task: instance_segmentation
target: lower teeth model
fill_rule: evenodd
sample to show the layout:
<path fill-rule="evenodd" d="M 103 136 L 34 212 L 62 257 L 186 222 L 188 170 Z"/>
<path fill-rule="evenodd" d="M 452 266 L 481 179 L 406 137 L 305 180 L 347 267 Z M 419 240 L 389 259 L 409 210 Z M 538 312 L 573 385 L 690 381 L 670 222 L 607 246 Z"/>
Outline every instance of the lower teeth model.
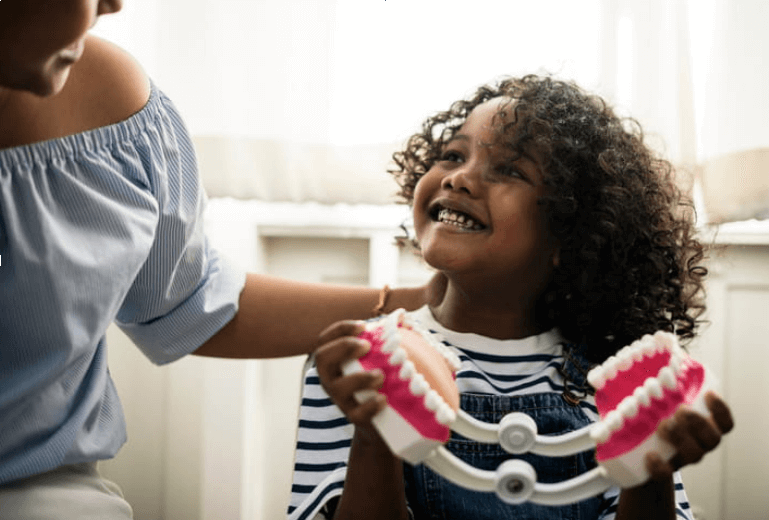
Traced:
<path fill-rule="evenodd" d="M 656 434 L 657 425 L 684 404 L 704 415 L 709 415 L 703 399 L 709 384 L 704 367 L 685 353 L 672 333 L 660 332 L 645 336 L 589 372 L 588 380 L 595 389 L 600 421 L 579 430 L 558 436 L 539 436 L 535 422 L 528 415 L 517 412 L 508 414 L 497 424 L 480 422 L 459 409 L 459 397 L 453 374 L 460 368 L 459 358 L 428 334 L 421 331 L 401 309 L 369 325 L 360 336 L 371 344 L 371 350 L 359 359 L 348 362 L 343 368 L 345 374 L 380 368 L 384 373 L 384 383 L 379 391 L 387 397 L 388 405 L 373 418 L 373 423 L 394 454 L 412 464 L 423 463 L 455 484 L 478 491 L 495 491 L 504 502 L 517 504 L 529 501 L 546 505 L 561 505 L 576 502 L 603 492 L 613 486 L 631 487 L 643 484 L 648 478 L 644 457 L 653 450 L 668 461 L 675 453 L 674 448 Z M 537 483 L 535 468 L 521 459 L 506 460 L 496 471 L 480 470 L 458 459 L 443 446 L 449 439 L 451 430 L 476 441 L 500 445 L 512 454 L 533 453 L 557 458 L 596 448 L 597 467 L 575 478 L 555 484 Z M 376 393 L 372 390 L 356 393 L 357 400 L 362 403 Z"/>

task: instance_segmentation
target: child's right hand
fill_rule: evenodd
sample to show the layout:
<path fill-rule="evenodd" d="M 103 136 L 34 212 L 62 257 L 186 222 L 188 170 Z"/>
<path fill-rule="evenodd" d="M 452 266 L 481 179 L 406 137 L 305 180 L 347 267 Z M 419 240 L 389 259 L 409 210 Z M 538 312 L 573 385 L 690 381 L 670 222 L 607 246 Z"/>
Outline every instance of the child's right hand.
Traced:
<path fill-rule="evenodd" d="M 340 321 L 325 329 L 319 337 L 320 346 L 315 353 L 316 366 L 322 386 L 333 402 L 337 405 L 359 432 L 378 436 L 371 423 L 372 417 L 386 406 L 386 398 L 381 393 L 361 404 L 355 398 L 354 393 L 363 390 L 376 390 L 382 387 L 384 377 L 382 371 L 359 372 L 348 375 L 342 374 L 342 367 L 346 361 L 359 358 L 368 352 L 371 347 L 368 342 L 356 336 L 365 330 L 361 321 Z"/>

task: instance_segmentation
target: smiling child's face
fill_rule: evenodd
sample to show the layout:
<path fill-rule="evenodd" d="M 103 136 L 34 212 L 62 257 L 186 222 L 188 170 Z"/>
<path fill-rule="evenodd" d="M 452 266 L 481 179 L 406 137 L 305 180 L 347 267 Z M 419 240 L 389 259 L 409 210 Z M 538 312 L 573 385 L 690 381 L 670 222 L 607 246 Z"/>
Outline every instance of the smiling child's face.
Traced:
<path fill-rule="evenodd" d="M 516 287 L 517 291 L 541 292 L 546 285 L 557 257 L 555 242 L 549 234 L 543 209 L 538 200 L 545 193 L 540 162 L 536 157 L 525 156 L 513 161 L 513 152 L 496 143 L 496 129 L 506 116 L 495 116 L 503 106 L 508 118 L 513 106 L 508 99 L 496 98 L 476 107 L 450 142 L 445 145 L 440 158 L 415 186 L 413 205 L 415 230 L 424 259 L 433 267 L 446 273 L 450 280 L 465 278 L 489 287 Z M 517 294 L 536 298 L 538 294 Z"/>
<path fill-rule="evenodd" d="M 122 0 L 21 0 L 3 3 L 0 11 L 0 87 L 28 90 L 39 95 L 51 95 L 61 90 L 68 76 L 70 68 L 80 57 L 83 51 L 85 35 L 99 15 L 115 12 L 122 8 Z"/>

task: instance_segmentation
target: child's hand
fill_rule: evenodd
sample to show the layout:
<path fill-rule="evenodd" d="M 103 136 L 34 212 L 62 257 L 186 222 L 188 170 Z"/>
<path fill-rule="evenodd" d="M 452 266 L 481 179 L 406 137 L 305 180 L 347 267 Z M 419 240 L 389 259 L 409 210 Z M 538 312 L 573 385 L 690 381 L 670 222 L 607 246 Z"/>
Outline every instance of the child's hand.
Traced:
<path fill-rule="evenodd" d="M 342 367 L 346 361 L 359 358 L 370 350 L 369 342 L 355 337 L 363 331 L 363 324 L 355 321 L 341 321 L 330 326 L 322 332 L 319 339 L 321 345 L 315 353 L 316 366 L 322 386 L 332 400 L 358 429 L 370 434 L 376 435 L 370 419 L 386 405 L 386 398 L 381 394 L 360 404 L 356 399 L 354 393 L 361 390 L 377 390 L 383 385 L 384 377 L 381 371 L 360 372 L 344 376 L 342 372 Z"/>
<path fill-rule="evenodd" d="M 716 394 L 709 391 L 705 396 L 706 403 L 711 413 L 711 417 L 706 417 L 687 408 L 681 408 L 670 418 L 660 423 L 657 431 L 660 436 L 672 444 L 676 449 L 676 453 L 667 463 L 656 453 L 651 453 L 646 456 L 647 467 L 652 479 L 661 481 L 670 478 L 674 472 L 684 466 L 698 462 L 702 459 L 705 454 L 713 450 L 720 443 L 721 437 L 732 429 L 734 424 L 730 410 L 726 403 Z"/>

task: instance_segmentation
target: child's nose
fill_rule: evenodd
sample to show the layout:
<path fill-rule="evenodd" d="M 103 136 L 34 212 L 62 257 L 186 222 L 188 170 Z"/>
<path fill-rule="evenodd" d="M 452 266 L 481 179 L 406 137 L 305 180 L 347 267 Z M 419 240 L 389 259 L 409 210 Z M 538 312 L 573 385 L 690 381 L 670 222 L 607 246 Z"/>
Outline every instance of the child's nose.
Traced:
<path fill-rule="evenodd" d="M 456 169 L 444 177 L 441 182 L 442 189 L 461 191 L 473 195 L 477 193 L 482 175 L 481 169 L 475 163 L 466 163 Z"/>

